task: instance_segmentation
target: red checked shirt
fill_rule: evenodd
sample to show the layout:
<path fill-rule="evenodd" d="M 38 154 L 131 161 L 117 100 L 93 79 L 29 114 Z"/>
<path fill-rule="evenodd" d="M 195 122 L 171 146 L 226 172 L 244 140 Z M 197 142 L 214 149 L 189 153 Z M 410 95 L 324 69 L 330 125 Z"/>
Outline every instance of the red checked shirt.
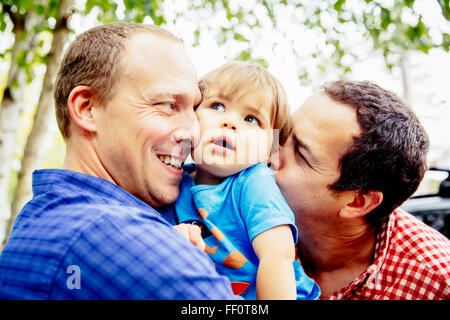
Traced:
<path fill-rule="evenodd" d="M 390 215 L 389 220 L 382 225 L 378 234 L 375 249 L 374 262 L 366 271 L 348 285 L 328 297 L 321 297 L 321 299 L 342 300 L 350 299 L 355 300 L 369 299 L 374 300 L 400 299 L 405 300 L 443 300 L 450 299 L 450 240 L 441 234 L 411 215 L 398 208 Z"/>

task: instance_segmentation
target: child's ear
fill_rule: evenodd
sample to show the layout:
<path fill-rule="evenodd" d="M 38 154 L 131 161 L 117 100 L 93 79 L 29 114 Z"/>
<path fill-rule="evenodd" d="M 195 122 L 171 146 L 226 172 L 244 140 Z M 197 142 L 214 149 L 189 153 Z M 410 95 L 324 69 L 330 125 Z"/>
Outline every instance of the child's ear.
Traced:
<path fill-rule="evenodd" d="M 352 196 L 349 202 L 341 209 L 340 213 L 341 217 L 347 218 L 351 218 L 362 217 L 370 212 L 380 205 L 383 199 L 383 192 L 376 190 L 370 190 L 364 193 L 359 190 L 355 190 L 357 191 L 352 191 Z"/>
<path fill-rule="evenodd" d="M 96 105 L 96 101 L 94 98 L 94 94 L 93 90 L 86 86 L 78 86 L 73 89 L 69 95 L 67 103 L 70 116 L 75 126 L 84 131 L 95 132 L 96 128 L 94 119 L 93 114 L 93 109 Z"/>

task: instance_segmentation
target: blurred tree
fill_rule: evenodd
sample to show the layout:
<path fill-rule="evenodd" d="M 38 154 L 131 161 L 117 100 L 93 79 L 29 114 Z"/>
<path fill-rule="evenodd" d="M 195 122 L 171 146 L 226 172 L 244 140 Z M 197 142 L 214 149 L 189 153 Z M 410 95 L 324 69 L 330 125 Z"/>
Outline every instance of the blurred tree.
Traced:
<path fill-rule="evenodd" d="M 14 151 L 17 129 L 19 125 L 19 118 L 23 108 L 23 91 L 26 83 L 30 82 L 34 76 L 33 71 L 33 66 L 36 61 L 41 58 L 34 49 L 40 45 L 37 41 L 37 34 L 45 28 L 43 25 L 45 7 L 40 3 L 35 3 L 35 9 L 32 9 L 32 1 L 20 0 L 21 1 L 2 0 L 2 10 L 0 13 L 0 31 L 4 32 L 7 27 L 7 19 L 11 22 L 15 41 L 10 51 L 11 60 L 6 87 L 3 93 L 3 97 L 0 107 L 0 217 L 3 219 L 8 218 L 10 214 L 10 205 L 8 197 L 9 192 L 9 184 L 11 173 L 11 162 Z"/>
<path fill-rule="evenodd" d="M 356 61 L 365 59 L 364 55 L 375 52 L 383 56 L 387 68 L 391 71 L 395 67 L 401 68 L 405 99 L 408 100 L 408 51 L 420 51 L 426 53 L 433 48 L 439 48 L 448 51 L 450 40 L 448 29 L 440 31 L 441 39 L 433 39 L 430 34 L 430 28 L 424 24 L 422 15 L 417 8 L 418 0 L 350 0 L 304 1 L 286 0 L 282 1 L 268 0 L 257 0 L 241 2 L 230 0 L 199 0 L 190 2 L 188 10 L 178 13 L 177 19 L 197 21 L 197 28 L 193 45 L 198 45 L 202 34 L 201 30 L 214 33 L 218 44 L 227 48 L 233 41 L 241 51 L 229 57 L 240 60 L 252 60 L 267 66 L 266 58 L 274 52 L 267 52 L 262 56 L 253 56 L 258 43 L 266 40 L 267 30 L 273 29 L 290 43 L 290 49 L 297 58 L 295 67 L 301 84 L 310 84 L 312 69 L 321 72 L 332 72 L 335 78 L 341 78 L 352 71 L 352 66 Z M 305 42 L 301 32 L 306 29 L 315 31 L 317 36 L 314 40 L 313 51 L 305 49 L 309 44 Z M 353 48 L 360 43 L 349 42 L 348 38 L 357 38 L 361 42 L 370 43 L 370 48 L 362 54 Z M 437 0 L 444 18 L 449 22 L 449 0 Z M 314 65 L 304 63 L 311 55 L 314 59 Z M 272 39 L 274 50 L 278 41 Z M 194 19 L 195 15 L 201 19 Z"/>
<path fill-rule="evenodd" d="M 217 44 L 222 48 L 237 47 L 237 51 L 229 51 L 228 58 L 255 61 L 267 67 L 267 60 L 274 52 L 256 52 L 259 43 L 271 43 L 272 51 L 278 46 L 274 34 L 290 43 L 289 49 L 297 56 L 297 71 L 300 82 L 305 83 L 311 80 L 310 69 L 302 63 L 307 54 L 314 59 L 313 68 L 320 70 L 329 70 L 331 65 L 341 76 L 352 71 L 352 63 L 363 57 L 353 49 L 354 44 L 347 41 L 349 30 L 360 35 L 361 42 L 369 40 L 373 50 L 383 56 L 389 69 L 404 65 L 405 95 L 407 94 L 407 52 L 417 50 L 427 53 L 430 49 L 438 47 L 448 51 L 450 38 L 447 32 L 441 31 L 441 39 L 431 38 L 430 33 L 415 5 L 419 0 L 372 1 L 368 0 L 332 0 L 328 1 L 266 0 L 241 1 L 233 0 L 197 0 L 188 2 L 180 0 L 86 0 L 83 7 L 74 14 L 85 16 L 97 9 L 99 22 L 105 23 L 119 20 L 163 24 L 182 25 L 194 24 L 191 45 L 199 45 L 205 33 L 214 35 Z M 13 212 L 9 221 L 8 232 L 17 213 L 30 195 L 31 171 L 40 166 L 42 155 L 42 140 L 53 105 L 51 90 L 55 76 L 56 68 L 69 33 L 68 18 L 75 11 L 66 9 L 73 4 L 73 0 L 1 0 L 0 23 L 0 32 L 11 32 L 14 36 L 14 45 L 5 53 L 10 55 L 11 65 L 0 111 L 0 208 L 7 210 L 9 204 L 7 195 L 11 169 L 10 162 L 17 133 L 24 86 L 34 77 L 33 72 L 37 65 L 45 64 L 47 68 L 32 128 L 26 144 L 16 187 L 12 193 Z M 312 52 L 303 50 L 304 40 L 300 32 L 307 29 L 316 32 Z M 50 50 L 42 50 L 44 43 L 37 40 L 42 32 L 51 33 L 53 41 Z M 437 0 L 444 18 L 449 20 L 449 0 Z M 172 20 L 168 20 L 167 11 L 175 12 Z"/>
<path fill-rule="evenodd" d="M 44 77 L 43 84 L 33 123 L 32 128 L 27 140 L 18 176 L 17 185 L 11 205 L 11 214 L 8 220 L 6 230 L 7 235 L 10 233 L 14 219 L 24 204 L 28 201 L 31 194 L 31 176 L 33 171 L 40 166 L 40 162 L 43 154 L 42 141 L 47 131 L 48 121 L 53 110 L 53 87 L 56 77 L 60 58 L 62 57 L 63 48 L 67 41 L 69 33 L 68 20 L 74 12 L 74 0 L 62 0 L 58 3 L 55 27 L 53 29 L 53 36 L 51 48 L 46 57 L 47 59 L 46 63 L 47 69 Z"/>

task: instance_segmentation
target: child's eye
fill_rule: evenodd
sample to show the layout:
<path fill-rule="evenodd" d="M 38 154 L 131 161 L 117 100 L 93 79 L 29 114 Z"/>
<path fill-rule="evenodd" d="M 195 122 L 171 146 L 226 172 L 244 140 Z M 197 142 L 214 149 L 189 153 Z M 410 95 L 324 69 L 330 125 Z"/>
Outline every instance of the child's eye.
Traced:
<path fill-rule="evenodd" d="M 246 116 L 244 120 L 245 121 L 247 121 L 248 122 L 259 126 L 260 125 L 260 121 L 255 117 L 250 115 L 248 116 Z"/>
<path fill-rule="evenodd" d="M 224 111 L 225 109 L 224 105 L 220 103 L 213 103 L 210 108 L 217 111 Z"/>

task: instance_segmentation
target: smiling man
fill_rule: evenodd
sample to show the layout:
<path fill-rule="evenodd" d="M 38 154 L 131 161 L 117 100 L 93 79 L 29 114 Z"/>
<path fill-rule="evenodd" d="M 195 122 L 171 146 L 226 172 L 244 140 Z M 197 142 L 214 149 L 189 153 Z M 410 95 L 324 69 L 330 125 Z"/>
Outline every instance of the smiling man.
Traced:
<path fill-rule="evenodd" d="M 175 201 L 178 196 L 183 164 L 199 134 L 199 125 L 193 108 L 202 101 L 195 70 L 179 40 L 169 33 L 157 27 L 142 24 L 119 23 L 95 27 L 78 36 L 69 48 L 61 64 L 55 88 L 56 113 L 59 127 L 67 145 L 63 169 L 37 170 L 33 176 L 33 198 L 20 213 L 0 258 L 0 298 L 16 299 L 226 299 L 234 297 L 228 280 L 218 275 L 208 257 L 188 241 L 172 227 L 153 209 Z"/>

